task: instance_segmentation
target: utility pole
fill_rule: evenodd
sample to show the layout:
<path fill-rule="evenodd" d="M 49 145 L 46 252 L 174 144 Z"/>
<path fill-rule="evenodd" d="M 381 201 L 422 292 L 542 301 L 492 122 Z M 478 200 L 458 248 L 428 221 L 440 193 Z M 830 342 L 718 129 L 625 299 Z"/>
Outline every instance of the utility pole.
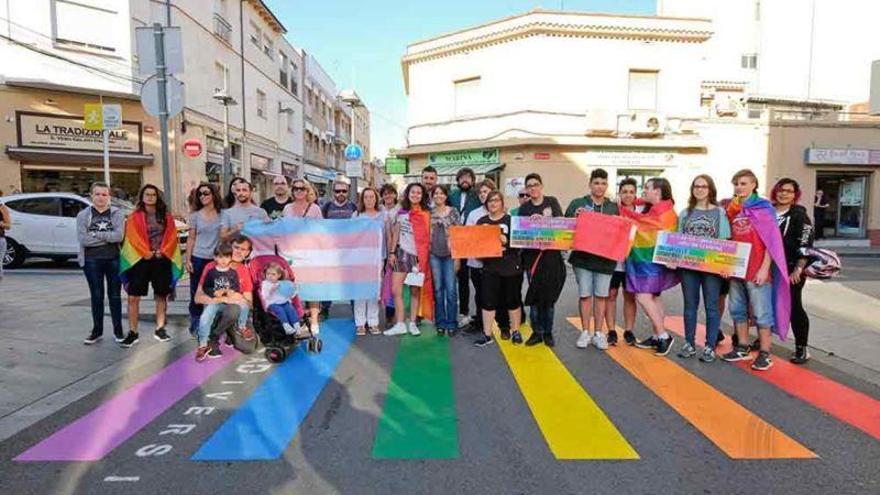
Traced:
<path fill-rule="evenodd" d="M 166 202 L 173 211 L 174 206 L 170 172 L 169 157 L 168 128 L 168 106 L 166 86 L 167 82 L 164 41 L 164 31 L 163 26 L 159 23 L 154 23 L 153 30 L 155 45 L 156 68 L 157 72 L 156 75 L 158 86 L 159 117 L 161 145 L 161 162 L 163 178 L 163 185 Z"/>
<path fill-rule="evenodd" d="M 224 106 L 223 157 L 223 163 L 220 176 L 221 190 L 226 186 L 227 182 L 231 177 L 232 168 L 231 167 L 231 152 L 229 140 L 229 106 L 237 104 L 236 100 L 230 96 L 223 90 L 214 94 L 213 98 Z"/>

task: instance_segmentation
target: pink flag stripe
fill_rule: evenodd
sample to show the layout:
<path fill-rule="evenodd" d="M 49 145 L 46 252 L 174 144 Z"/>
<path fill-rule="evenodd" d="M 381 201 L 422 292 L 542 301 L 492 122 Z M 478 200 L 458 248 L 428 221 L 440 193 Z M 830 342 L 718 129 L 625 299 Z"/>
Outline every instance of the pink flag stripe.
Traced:
<path fill-rule="evenodd" d="M 100 460 L 147 425 L 238 357 L 239 353 L 232 350 L 225 350 L 222 358 L 198 363 L 194 359 L 194 353 L 188 353 L 170 365 L 115 396 L 88 414 L 68 425 L 16 457 L 14 461 L 96 461 Z"/>
<path fill-rule="evenodd" d="M 379 281 L 380 279 L 379 265 L 356 265 L 354 266 L 320 267 L 300 267 L 294 269 L 297 284 L 298 283 L 313 283 L 317 284 L 326 283 L 351 283 Z"/>
<path fill-rule="evenodd" d="M 381 232 L 358 232 L 356 233 L 291 235 L 287 235 L 278 240 L 279 250 L 288 251 L 322 249 L 333 250 L 359 248 L 366 248 L 375 246 L 381 242 Z"/>

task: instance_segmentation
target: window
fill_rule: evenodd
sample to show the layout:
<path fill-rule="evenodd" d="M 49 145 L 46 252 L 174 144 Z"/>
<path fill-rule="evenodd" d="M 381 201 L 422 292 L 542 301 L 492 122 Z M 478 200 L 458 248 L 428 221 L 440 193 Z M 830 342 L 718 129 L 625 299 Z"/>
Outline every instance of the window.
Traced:
<path fill-rule="evenodd" d="M 46 216 L 59 216 L 60 202 L 59 198 L 31 198 L 29 199 L 24 199 L 7 202 L 6 205 L 13 210 L 26 214 Z"/>
<path fill-rule="evenodd" d="M 291 61 L 290 84 L 290 90 L 293 95 L 299 96 L 298 91 L 298 77 L 299 73 L 297 65 Z"/>
<path fill-rule="evenodd" d="M 228 88 L 229 70 L 223 63 L 219 62 L 215 62 L 215 73 L 214 77 L 215 85 L 215 92 L 228 92 Z"/>
<path fill-rule="evenodd" d="M 255 22 L 251 21 L 250 24 L 250 40 L 259 50 L 261 47 L 261 41 L 263 36 L 260 28 Z"/>
<path fill-rule="evenodd" d="M 53 24 L 55 43 L 107 53 L 112 53 L 116 51 L 117 31 L 114 27 L 120 24 L 116 18 L 118 13 L 113 7 L 115 2 L 111 0 L 55 0 Z M 103 26 L 96 30 L 95 26 Z"/>
<path fill-rule="evenodd" d="M 757 54 L 745 54 L 741 56 L 741 67 L 744 69 L 757 69 L 758 58 Z"/>
<path fill-rule="evenodd" d="M 761 19 L 761 1 L 759 0 L 755 0 L 755 21 L 760 21 Z"/>
<path fill-rule="evenodd" d="M 462 117 L 476 114 L 478 110 L 479 93 L 481 77 L 475 77 L 454 82 L 454 111 L 456 117 Z"/>
<path fill-rule="evenodd" d="M 280 67 L 280 83 L 286 90 L 288 83 L 288 58 L 283 52 L 279 51 Z"/>
<path fill-rule="evenodd" d="M 287 112 L 287 128 L 288 132 L 294 133 L 296 132 L 295 119 L 295 113 L 292 109 L 291 111 Z"/>
<path fill-rule="evenodd" d="M 266 107 L 267 102 L 266 99 L 266 94 L 260 90 L 256 90 L 257 100 L 257 115 L 263 118 L 267 118 Z"/>
<path fill-rule="evenodd" d="M 628 98 L 628 109 L 635 110 L 655 110 L 657 106 L 657 87 L 658 71 L 634 70 L 630 70 L 629 75 Z"/>
<path fill-rule="evenodd" d="M 271 59 L 273 59 L 274 43 L 268 36 L 263 36 L 263 51 L 265 55 Z"/>
<path fill-rule="evenodd" d="M 227 43 L 231 43 L 232 27 L 230 23 L 225 19 L 224 15 L 219 12 L 214 12 L 214 34 L 220 38 Z"/>
<path fill-rule="evenodd" d="M 75 218 L 79 212 L 87 206 L 84 202 L 75 199 L 67 198 L 61 198 L 61 212 L 62 216 L 66 217 Z"/>

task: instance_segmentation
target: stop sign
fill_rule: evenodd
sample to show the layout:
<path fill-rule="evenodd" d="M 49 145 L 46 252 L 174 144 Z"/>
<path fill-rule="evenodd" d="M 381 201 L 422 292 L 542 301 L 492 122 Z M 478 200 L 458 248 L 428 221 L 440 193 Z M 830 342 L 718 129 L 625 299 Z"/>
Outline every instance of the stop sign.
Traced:
<path fill-rule="evenodd" d="M 184 142 L 184 153 L 189 157 L 193 158 L 197 157 L 201 154 L 202 150 L 202 146 L 201 142 L 197 139 L 189 139 Z"/>

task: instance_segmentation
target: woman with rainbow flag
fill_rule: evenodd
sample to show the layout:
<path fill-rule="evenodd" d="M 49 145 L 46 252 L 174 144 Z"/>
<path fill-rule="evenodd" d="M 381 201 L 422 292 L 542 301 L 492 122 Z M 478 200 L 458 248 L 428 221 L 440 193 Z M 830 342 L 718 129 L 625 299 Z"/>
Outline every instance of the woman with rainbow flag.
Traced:
<path fill-rule="evenodd" d="M 633 247 L 626 261 L 626 290 L 635 294 L 636 300 L 651 321 L 654 335 L 635 344 L 639 348 L 654 349 L 657 356 L 664 356 L 668 354 L 675 339 L 665 331 L 664 324 L 665 312 L 660 296 L 662 292 L 679 284 L 679 278 L 677 274 L 663 265 L 653 263 L 653 255 L 657 240 L 657 236 L 660 231 L 675 231 L 677 227 L 677 215 L 674 210 L 670 181 L 664 178 L 651 178 L 645 184 L 642 204 L 647 203 L 646 211 L 641 213 L 625 208 L 619 208 L 621 216 L 631 219 L 636 223 L 637 231 Z"/>
<path fill-rule="evenodd" d="M 173 216 L 169 212 L 159 189 L 151 184 L 146 184 L 140 190 L 135 211 L 127 218 L 123 244 L 120 257 L 120 275 L 123 286 L 128 294 L 128 310 L 130 330 L 120 347 L 129 348 L 138 342 L 139 305 L 141 297 L 147 296 L 148 286 L 152 285 L 156 306 L 156 319 L 157 327 L 153 336 L 162 343 L 171 340 L 165 329 L 167 305 L 167 300 L 184 271 L 183 260 L 178 245 L 178 239 Z"/>
<path fill-rule="evenodd" d="M 773 364 L 770 356 L 771 328 L 783 341 L 786 337 L 790 321 L 790 287 L 783 241 L 777 222 L 775 209 L 767 199 L 757 196 L 758 179 L 750 169 L 737 171 L 732 180 L 735 196 L 726 209 L 731 226 L 732 240 L 751 244 L 751 249 L 745 279 L 731 279 L 728 307 L 733 320 L 738 342 L 734 349 L 721 357 L 725 361 L 737 361 L 749 359 L 750 355 L 748 342 L 749 314 L 757 321 L 760 349 L 750 368 L 760 371 L 768 370 Z"/>

